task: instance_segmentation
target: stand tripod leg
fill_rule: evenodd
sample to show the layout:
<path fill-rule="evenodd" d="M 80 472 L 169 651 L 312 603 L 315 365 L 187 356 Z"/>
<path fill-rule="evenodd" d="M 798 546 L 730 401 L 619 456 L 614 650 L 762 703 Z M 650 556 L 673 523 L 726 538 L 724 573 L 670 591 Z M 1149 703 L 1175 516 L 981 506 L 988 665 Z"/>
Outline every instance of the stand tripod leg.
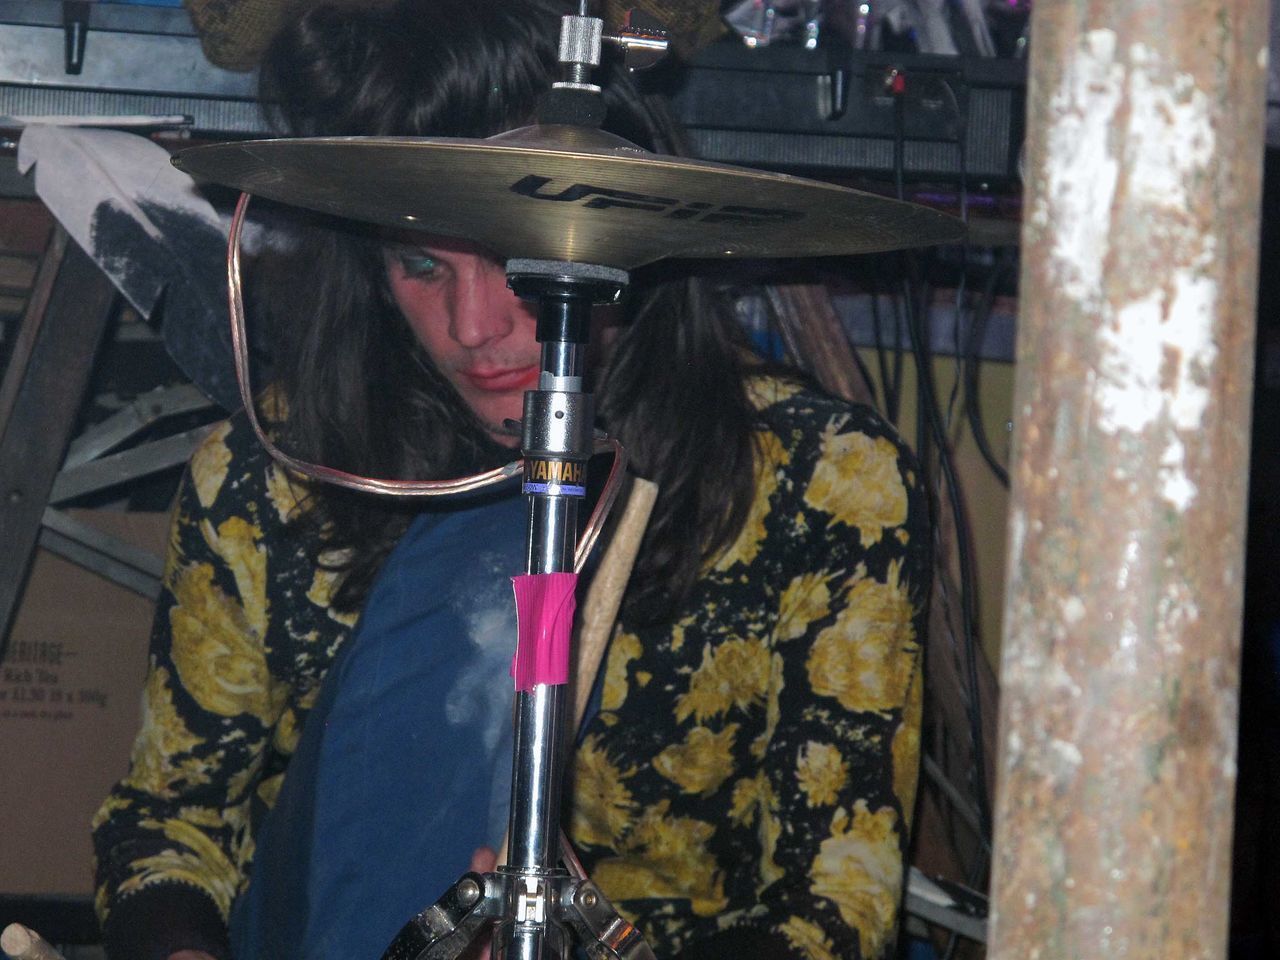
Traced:
<path fill-rule="evenodd" d="M 611 903 L 587 876 L 568 838 L 562 831 L 560 835 L 562 858 L 573 882 L 571 893 L 560 900 L 561 908 L 567 920 L 576 931 L 588 954 L 595 960 L 654 960 L 654 955 L 637 928 L 619 915 Z"/>
<path fill-rule="evenodd" d="M 525 878 L 508 869 L 493 873 L 465 873 L 438 901 L 410 920 L 400 931 L 384 953 L 383 960 L 453 960 L 471 945 L 484 925 L 497 921 L 492 950 L 495 957 L 507 957 L 516 927 L 536 922 L 528 913 L 533 908 Z M 639 931 L 621 916 L 595 884 L 587 878 L 567 838 L 560 833 L 560 847 L 567 869 L 548 877 L 545 902 L 550 912 L 537 921 L 545 932 L 536 941 L 541 947 L 567 955 L 569 945 L 564 926 L 573 928 L 591 960 L 655 960 Z"/>
<path fill-rule="evenodd" d="M 465 874 L 437 901 L 406 923 L 383 954 L 382 960 L 453 960 L 471 944 L 484 925 L 502 916 L 507 898 L 504 879 L 496 874 L 479 874 L 470 872 Z"/>

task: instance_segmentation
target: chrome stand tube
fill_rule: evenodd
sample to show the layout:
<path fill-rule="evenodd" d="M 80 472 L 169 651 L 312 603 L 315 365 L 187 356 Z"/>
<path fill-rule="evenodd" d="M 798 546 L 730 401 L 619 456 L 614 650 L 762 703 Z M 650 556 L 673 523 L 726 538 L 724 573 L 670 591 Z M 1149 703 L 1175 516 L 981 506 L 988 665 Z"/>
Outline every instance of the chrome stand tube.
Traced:
<path fill-rule="evenodd" d="M 579 504 L 585 497 L 585 467 L 593 449 L 592 399 L 581 390 L 588 325 L 593 304 L 618 300 L 627 275 L 617 270 L 602 278 L 600 268 L 524 261 L 514 262 L 508 266 L 511 287 L 523 298 L 538 302 L 538 340 L 543 344 L 540 389 L 526 394 L 522 435 L 522 453 L 526 462 L 524 491 L 529 498 L 527 572 L 533 575 L 573 571 Z M 569 939 L 552 918 L 559 852 L 559 821 L 567 723 L 565 686 L 538 683 L 531 690 L 516 692 L 514 711 L 514 748 L 508 861 L 498 869 L 513 880 L 512 923 L 502 925 L 493 941 L 492 956 L 536 960 L 546 954 L 564 955 Z"/>

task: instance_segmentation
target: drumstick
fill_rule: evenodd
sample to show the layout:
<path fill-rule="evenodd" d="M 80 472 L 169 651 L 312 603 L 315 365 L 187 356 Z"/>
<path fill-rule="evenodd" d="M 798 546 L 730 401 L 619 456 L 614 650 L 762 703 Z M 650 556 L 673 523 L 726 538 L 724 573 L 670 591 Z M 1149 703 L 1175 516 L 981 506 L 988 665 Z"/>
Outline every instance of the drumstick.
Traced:
<path fill-rule="evenodd" d="M 657 485 L 650 481 L 632 477 L 624 508 L 606 548 L 598 570 L 593 578 L 583 607 L 577 644 L 576 667 L 573 679 L 573 730 L 580 726 L 640 546 L 658 491 Z M 498 852 L 497 863 L 502 864 L 506 860 L 509 837 L 505 837 Z"/>
<path fill-rule="evenodd" d="M 589 589 L 582 613 L 574 680 L 573 730 L 580 726 L 635 561 L 658 491 L 656 484 L 640 478 L 632 478 L 631 486 L 624 509 Z"/>
<path fill-rule="evenodd" d="M 64 960 L 63 956 L 34 931 L 18 923 L 10 923 L 0 935 L 0 948 L 14 960 Z"/>

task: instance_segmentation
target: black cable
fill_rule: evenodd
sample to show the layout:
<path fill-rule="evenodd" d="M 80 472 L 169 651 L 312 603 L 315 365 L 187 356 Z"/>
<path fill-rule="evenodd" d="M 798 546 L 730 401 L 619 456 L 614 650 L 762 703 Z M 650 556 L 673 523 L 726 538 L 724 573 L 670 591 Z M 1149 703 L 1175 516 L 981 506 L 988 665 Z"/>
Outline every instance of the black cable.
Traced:
<path fill-rule="evenodd" d="M 960 577 L 960 606 L 966 679 L 970 694 L 966 702 L 976 775 L 972 781 L 984 845 L 990 846 L 992 834 L 991 808 L 986 783 L 985 747 L 983 742 L 977 665 L 972 556 L 969 529 L 960 498 L 960 485 L 937 400 L 921 310 L 917 310 L 911 294 L 910 275 L 917 263 L 910 251 L 903 254 L 906 324 L 917 366 L 918 428 L 922 437 L 929 435 L 922 425 L 931 428 L 937 450 L 937 462 L 950 496 Z M 889 90 L 895 96 L 894 176 L 898 199 L 905 200 L 904 174 L 905 104 L 902 94 L 905 88 L 904 80 L 895 69 L 888 77 Z M 928 456 L 920 449 L 921 468 L 928 474 Z"/>
<path fill-rule="evenodd" d="M 968 220 L 967 173 L 967 119 L 954 89 L 949 81 L 944 78 L 940 80 L 943 89 L 947 92 L 957 119 L 957 131 L 958 167 L 960 186 L 960 219 L 967 224 Z M 967 250 L 967 239 L 964 243 Z"/>
<path fill-rule="evenodd" d="M 966 598 L 962 588 L 962 607 L 967 607 L 970 616 L 965 642 L 967 681 L 972 695 L 969 718 L 982 801 L 979 811 L 984 834 L 967 876 L 970 887 L 976 887 L 987 866 L 986 854 L 990 854 L 993 840 L 993 814 L 989 798 L 986 794 L 985 754 L 981 718 L 981 692 L 978 682 L 976 648 L 976 599 L 972 593 Z M 956 113 L 960 216 L 967 228 L 961 243 L 960 281 L 957 292 L 954 332 L 956 374 L 948 406 L 946 426 L 950 428 L 956 394 L 961 382 L 960 330 L 963 314 L 964 293 L 968 274 L 969 243 L 968 239 L 969 209 L 967 174 L 967 147 L 968 139 L 967 116 L 951 83 L 944 78 L 941 82 Z M 959 565 L 963 581 L 965 569 L 973 558 L 967 551 L 960 556 Z M 957 941 L 953 937 L 946 960 L 954 951 Z M 950 459 L 952 450 L 947 446 L 944 454 Z M 982 444 L 986 444 L 986 431 L 982 429 Z M 964 536 L 968 536 L 968 526 L 963 526 Z M 953 504 L 959 491 L 953 490 Z M 961 520 L 957 519 L 957 530 L 961 529 Z M 957 532 L 958 550 L 961 533 Z M 962 514 L 957 503 L 957 514 Z M 990 300 L 994 304 L 994 292 Z"/>
<path fill-rule="evenodd" d="M 893 164 L 895 191 L 896 198 L 902 202 L 905 198 L 905 186 L 904 182 L 905 170 L 905 104 L 902 94 L 903 87 L 898 69 L 891 70 L 885 79 L 886 89 L 893 95 L 895 132 L 893 140 Z M 895 315 L 894 338 L 895 358 L 894 371 L 896 400 L 900 401 L 900 390 L 903 356 L 901 337 L 901 322 L 895 302 Z M 891 422 L 897 423 L 899 409 L 896 401 Z M 920 451 L 922 469 L 927 461 L 923 451 Z"/>
<path fill-rule="evenodd" d="M 905 100 L 903 94 L 905 90 L 905 81 L 898 70 L 894 67 L 886 78 L 886 87 L 893 97 L 895 134 L 893 141 L 893 167 L 896 198 L 901 202 L 905 199 L 904 179 L 905 175 Z"/>
<path fill-rule="evenodd" d="M 1002 465 L 991 447 L 980 409 L 980 391 L 979 386 L 981 362 L 978 354 L 998 292 L 1000 282 L 1012 266 L 1012 259 L 1006 250 L 1001 252 L 983 288 L 982 294 L 974 312 L 963 356 L 965 406 L 967 419 L 976 444 L 986 463 L 1003 486 L 1007 489 L 1010 483 L 1007 469 Z"/>
<path fill-rule="evenodd" d="M 931 487 L 935 482 L 930 452 L 931 442 L 931 428 L 928 409 L 923 401 L 922 384 L 926 370 L 932 380 L 932 353 L 931 344 L 927 336 L 921 339 L 923 354 L 916 344 L 911 330 L 916 318 L 921 318 L 921 322 L 926 322 L 929 315 L 928 305 L 929 291 L 925 271 L 912 268 L 917 266 L 916 256 L 904 256 L 901 283 L 906 325 L 917 367 L 917 401 L 915 411 L 915 424 L 917 453 L 927 482 Z"/>
<path fill-rule="evenodd" d="M 961 260 L 959 268 L 959 281 L 957 287 L 955 313 L 953 323 L 953 354 L 955 358 L 956 372 L 948 402 L 946 420 L 948 435 L 952 426 L 955 404 L 961 383 L 960 345 L 965 293 L 967 288 L 969 244 L 967 230 L 968 222 L 967 165 L 967 135 L 966 118 L 954 89 L 949 81 L 943 78 L 940 82 L 947 93 L 955 113 L 958 133 L 957 138 L 959 181 L 959 213 L 961 221 L 966 225 L 966 232 L 960 244 Z"/>
<path fill-rule="evenodd" d="M 970 691 L 965 707 L 969 722 L 974 764 L 978 774 L 974 784 L 981 834 L 978 850 L 966 873 L 967 884 L 974 889 L 987 868 L 987 855 L 991 851 L 992 817 L 985 779 L 985 749 L 983 744 L 976 656 L 976 619 L 972 589 L 967 520 L 959 503 L 959 489 L 950 447 L 947 441 L 952 423 L 957 395 L 967 367 L 962 361 L 961 336 L 968 271 L 968 234 L 962 242 L 953 326 L 953 348 L 956 370 L 944 420 L 937 406 L 931 367 L 928 372 L 929 384 L 922 383 L 920 403 L 929 407 L 938 436 L 939 462 L 950 491 L 955 521 L 961 583 L 961 614 L 964 639 L 966 681 Z M 967 150 L 966 118 L 952 85 L 944 79 L 940 81 L 948 94 L 957 118 L 960 219 L 968 225 Z M 919 358 L 921 345 L 928 352 L 926 332 L 918 319 L 914 322 L 909 318 L 909 330 L 913 336 L 913 346 Z M 960 936 L 950 930 L 942 960 L 952 960 L 959 945 Z M 969 386 L 965 378 L 965 411 L 971 411 Z M 987 448 L 985 432 L 980 436 L 975 432 L 979 448 Z M 975 342 L 971 331 L 969 345 Z M 944 608 L 949 607 L 944 594 Z"/>
<path fill-rule="evenodd" d="M 984 287 L 983 294 L 975 311 L 964 351 L 959 346 L 961 312 L 958 300 L 956 323 L 956 356 L 959 370 L 963 372 L 966 417 L 980 453 L 1001 484 L 1007 489 L 1009 485 L 1008 473 L 994 454 L 980 414 L 980 401 L 978 388 L 980 367 L 977 356 L 993 306 L 999 283 L 1007 263 L 1007 253 L 1002 251 Z M 963 221 L 968 222 L 967 171 L 967 124 L 956 93 L 948 81 L 943 80 L 942 85 L 948 94 L 957 116 L 960 183 L 960 214 Z M 968 235 L 962 244 L 961 285 L 967 277 Z M 958 374 L 956 385 L 962 380 Z"/>
<path fill-rule="evenodd" d="M 870 392 L 872 405 L 883 411 L 884 407 L 880 406 L 876 394 L 876 385 L 870 371 L 862 357 L 857 343 L 850 339 L 849 345 L 853 360 L 864 382 Z"/>
<path fill-rule="evenodd" d="M 952 351 L 955 362 L 955 373 L 947 403 L 945 424 L 948 435 L 950 435 L 954 422 L 956 403 L 960 393 L 962 378 L 962 367 L 961 363 L 962 349 L 961 343 L 964 311 L 964 302 L 967 292 L 967 267 L 963 261 L 968 258 L 966 252 L 962 257 L 961 271 L 957 289 L 952 331 Z"/>
<path fill-rule="evenodd" d="M 899 402 L 898 381 L 896 377 L 891 380 L 883 337 L 879 303 L 880 294 L 878 288 L 873 288 L 871 296 L 872 326 L 874 343 L 877 353 L 877 361 L 880 374 L 881 391 L 884 403 L 882 409 L 889 422 L 896 424 L 899 410 Z"/>
<path fill-rule="evenodd" d="M 893 161 L 895 196 L 901 202 L 905 202 L 905 79 L 896 68 L 891 70 L 887 78 L 888 89 L 893 94 L 895 134 L 893 140 Z M 929 454 L 929 433 L 923 404 L 917 401 L 915 413 L 915 442 L 918 458 L 928 486 L 932 486 L 931 458 Z M 915 313 L 912 287 L 908 269 L 903 269 L 901 278 L 903 302 L 908 328 Z M 895 315 L 895 344 L 898 348 L 898 357 L 902 355 L 900 338 L 901 322 L 899 315 Z M 917 380 L 921 378 L 920 368 L 922 364 L 931 362 L 926 358 L 922 359 L 917 351 Z M 903 263 L 913 262 L 903 258 Z"/>
<path fill-rule="evenodd" d="M 894 323 L 893 332 L 894 336 L 893 353 L 893 374 L 898 402 L 898 407 L 895 411 L 894 423 L 897 424 L 897 416 L 900 412 L 905 356 L 905 345 L 903 341 L 903 320 L 898 298 L 890 294 L 894 309 Z"/>
<path fill-rule="evenodd" d="M 920 405 L 924 407 L 937 449 L 937 461 L 950 498 L 954 524 L 960 577 L 960 605 L 962 633 L 964 640 L 966 679 L 970 689 L 968 708 L 971 731 L 974 766 L 977 772 L 973 784 L 984 841 L 989 844 L 992 833 L 990 805 L 986 785 L 986 765 L 978 700 L 979 692 L 976 653 L 976 620 L 973 608 L 973 587 L 972 554 L 968 524 L 962 508 L 959 480 L 949 448 L 933 382 L 932 371 L 925 362 L 918 364 L 918 384 L 920 391 Z M 924 341 L 921 319 L 908 299 L 908 329 L 913 351 L 917 357 L 928 356 Z"/>

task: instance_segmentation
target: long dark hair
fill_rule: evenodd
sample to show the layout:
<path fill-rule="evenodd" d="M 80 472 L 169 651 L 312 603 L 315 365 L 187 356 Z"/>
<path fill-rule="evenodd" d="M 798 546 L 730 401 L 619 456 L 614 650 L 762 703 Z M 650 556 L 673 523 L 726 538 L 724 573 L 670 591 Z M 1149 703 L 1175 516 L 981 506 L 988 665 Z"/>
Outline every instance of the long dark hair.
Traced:
<path fill-rule="evenodd" d="M 373 229 L 316 220 L 287 259 L 264 265 L 260 289 L 273 329 L 276 378 L 287 405 L 281 436 L 298 454 L 339 468 L 377 476 L 429 478 L 466 474 L 510 459 L 511 451 L 495 443 L 420 347 L 388 293 L 378 239 Z M 529 122 L 552 77 L 559 16 L 572 10 L 551 0 L 402 0 L 390 6 L 314 8 L 275 38 L 262 67 L 263 100 L 276 124 L 291 135 L 418 135 L 484 137 Z M 744 523 L 754 489 L 752 411 L 745 392 L 743 350 L 734 318 L 700 280 L 650 268 L 634 277 L 629 314 L 608 359 L 608 373 L 596 391 L 601 424 L 627 445 L 636 471 L 655 480 L 662 489 L 632 579 L 625 612 L 635 623 L 663 618 L 688 594 L 704 562 L 730 543 Z M 409 507 L 335 489 L 315 488 L 304 521 L 322 531 L 321 545 L 345 574 L 335 602 L 351 609 L 361 603 L 381 563 L 412 517 Z M 606 66 L 607 129 L 659 152 L 681 152 L 679 133 L 658 100 L 641 95 L 623 68 Z"/>

